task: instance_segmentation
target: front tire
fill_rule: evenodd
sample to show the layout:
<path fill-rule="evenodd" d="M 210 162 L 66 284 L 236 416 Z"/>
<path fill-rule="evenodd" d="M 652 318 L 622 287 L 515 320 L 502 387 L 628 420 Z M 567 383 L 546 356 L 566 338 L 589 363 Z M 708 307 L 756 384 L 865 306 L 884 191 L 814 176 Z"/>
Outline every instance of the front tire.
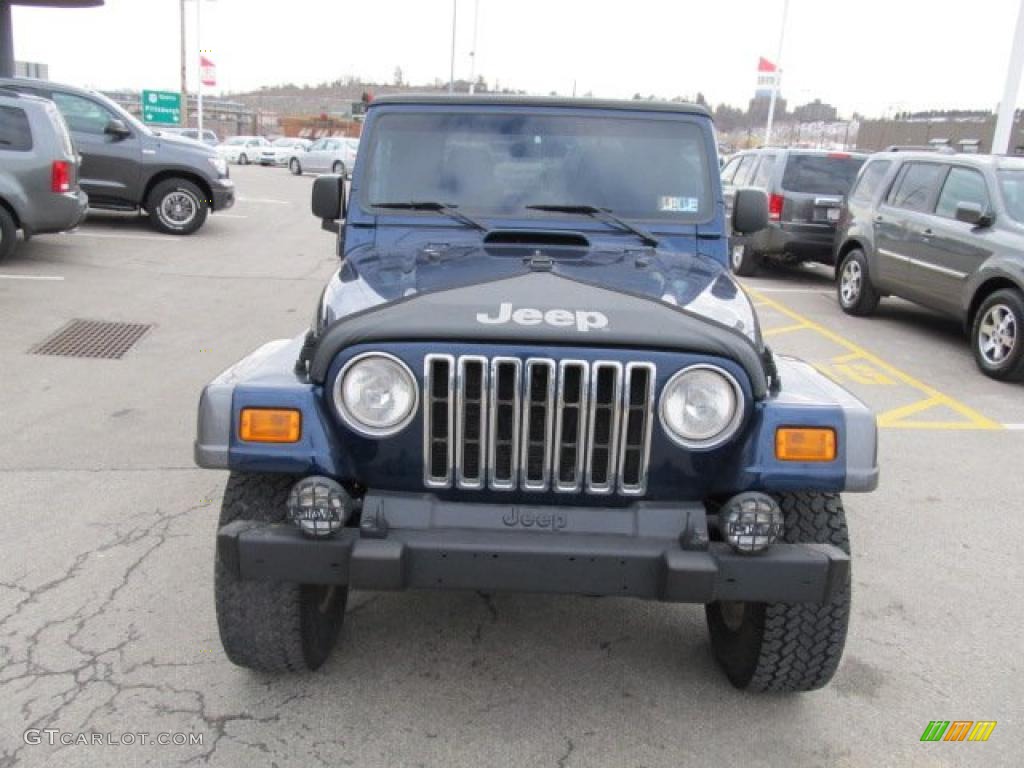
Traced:
<path fill-rule="evenodd" d="M 0 206 L 0 261 L 12 255 L 15 249 L 17 240 L 17 225 L 12 215 L 2 206 Z"/>
<path fill-rule="evenodd" d="M 848 314 L 856 316 L 866 316 L 871 314 L 877 309 L 880 299 L 880 295 L 872 283 L 865 254 L 861 249 L 852 249 L 844 258 L 838 273 L 837 285 L 837 296 L 841 309 Z"/>
<path fill-rule="evenodd" d="M 193 182 L 179 178 L 171 178 L 160 182 L 151 190 L 146 201 L 146 207 L 152 226 L 164 234 L 189 235 L 198 230 L 204 223 L 208 215 L 210 203 L 203 191 Z"/>
<path fill-rule="evenodd" d="M 1014 289 L 1004 289 L 995 292 L 984 300 L 975 315 L 972 327 L 971 339 L 975 360 L 980 370 L 987 375 L 997 380 L 1012 381 L 1024 380 L 1024 295 Z"/>
<path fill-rule="evenodd" d="M 239 164 L 242 165 L 247 165 L 249 164 L 249 160 L 246 154 L 242 153 L 239 157 Z"/>
<path fill-rule="evenodd" d="M 717 602 L 706 605 L 706 615 L 714 656 L 732 684 L 741 690 L 785 692 L 809 691 L 821 688 L 829 682 L 837 669 L 844 649 L 850 613 L 851 586 L 849 580 L 825 603 L 787 603 Z M 849 554 L 849 542 L 844 510 L 839 494 L 819 493 L 790 493 L 777 496 L 785 516 L 783 540 L 789 543 L 831 543 Z"/>
<path fill-rule="evenodd" d="M 317 669 L 325 662 L 337 641 L 343 621 L 348 589 L 341 586 L 303 585 L 286 582 L 242 580 L 217 555 L 215 566 L 214 592 L 218 627 L 225 653 L 234 664 L 263 672 L 292 672 Z M 280 523 L 284 518 L 287 497 L 296 477 L 277 475 L 232 473 L 226 486 L 220 517 L 220 526 L 239 519 Z"/>
<path fill-rule="evenodd" d="M 292 158 L 289 163 L 289 168 L 290 172 L 294 175 L 301 175 L 303 171 L 300 162 L 297 158 Z"/>

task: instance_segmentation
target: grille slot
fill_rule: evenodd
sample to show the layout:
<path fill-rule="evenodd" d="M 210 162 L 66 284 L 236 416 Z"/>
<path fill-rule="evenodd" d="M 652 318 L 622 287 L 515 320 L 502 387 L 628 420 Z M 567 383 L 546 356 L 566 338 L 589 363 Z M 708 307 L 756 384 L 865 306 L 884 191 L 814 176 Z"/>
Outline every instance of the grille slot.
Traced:
<path fill-rule="evenodd" d="M 425 360 L 424 389 L 424 443 L 425 485 L 432 487 L 450 487 L 452 475 L 452 430 L 454 418 L 453 399 L 455 378 L 454 359 L 447 355 L 428 355 Z"/>
<path fill-rule="evenodd" d="M 630 363 L 626 366 L 622 436 L 620 451 L 619 492 L 623 494 L 643 494 L 646 490 L 647 463 L 649 459 L 654 381 L 654 366 L 648 363 Z"/>
<path fill-rule="evenodd" d="M 654 364 L 643 362 L 623 364 L 612 361 L 529 359 L 432 354 L 426 357 L 424 379 L 424 480 L 427 487 L 477 489 L 573 492 L 636 495 L 646 493 L 656 375 Z"/>
<path fill-rule="evenodd" d="M 620 363 L 594 363 L 591 381 L 586 473 L 587 491 L 594 493 L 609 493 L 614 490 L 619 428 L 619 405 L 621 401 L 622 379 L 623 372 Z"/>
<path fill-rule="evenodd" d="M 522 464 L 523 472 L 522 487 L 527 490 L 546 490 L 549 484 L 551 453 L 551 434 L 553 418 L 555 386 L 555 366 L 553 361 L 531 359 L 526 362 L 525 407 L 523 430 Z"/>
<path fill-rule="evenodd" d="M 457 408 L 456 439 L 456 469 L 457 483 L 460 488 L 479 489 L 484 487 L 485 475 L 487 428 L 487 361 L 484 357 L 460 357 L 458 361 L 456 388 Z"/>
<path fill-rule="evenodd" d="M 516 488 L 518 477 L 518 458 L 521 412 L 520 386 L 521 362 L 515 358 L 494 358 L 491 368 L 490 419 L 489 425 L 490 433 L 488 458 L 490 487 L 500 490 L 510 490 Z"/>

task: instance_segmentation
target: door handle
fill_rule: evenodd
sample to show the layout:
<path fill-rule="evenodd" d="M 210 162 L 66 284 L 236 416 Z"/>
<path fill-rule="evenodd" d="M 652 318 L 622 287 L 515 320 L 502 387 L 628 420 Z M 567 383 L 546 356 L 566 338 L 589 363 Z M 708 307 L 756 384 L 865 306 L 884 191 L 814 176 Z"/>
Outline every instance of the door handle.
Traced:
<path fill-rule="evenodd" d="M 930 228 L 926 228 L 921 233 L 923 237 L 929 238 L 933 236 L 934 234 L 933 230 Z"/>
<path fill-rule="evenodd" d="M 881 215 L 876 215 L 873 220 L 876 223 L 880 223 L 884 222 L 884 217 Z"/>

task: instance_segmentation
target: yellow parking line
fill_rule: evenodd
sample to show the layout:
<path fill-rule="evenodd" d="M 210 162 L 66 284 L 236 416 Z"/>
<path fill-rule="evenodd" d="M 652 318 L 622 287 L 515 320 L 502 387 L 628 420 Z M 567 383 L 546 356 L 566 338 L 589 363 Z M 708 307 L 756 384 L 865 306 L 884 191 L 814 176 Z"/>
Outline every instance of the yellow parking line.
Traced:
<path fill-rule="evenodd" d="M 768 329 L 763 331 L 763 335 L 765 337 L 778 335 L 808 328 L 807 324 L 803 323 L 798 323 L 796 324 Z"/>
<path fill-rule="evenodd" d="M 932 397 L 916 401 L 907 405 L 889 410 L 877 415 L 877 421 L 879 426 L 894 426 L 896 422 L 900 422 L 906 417 L 920 412 L 944 403 L 939 399 Z"/>
<path fill-rule="evenodd" d="M 980 413 L 892 365 L 862 347 L 802 315 L 752 289 L 747 289 L 748 293 L 758 301 L 804 325 L 877 367 L 904 384 L 921 392 L 929 399 L 933 399 L 962 415 L 970 424 L 964 427 L 952 427 L 948 424 L 944 425 L 923 427 L 931 422 L 917 423 L 918 428 L 969 428 L 991 430 L 1002 429 L 1002 425 L 986 417 Z M 900 426 L 909 426 L 904 421 Z"/>

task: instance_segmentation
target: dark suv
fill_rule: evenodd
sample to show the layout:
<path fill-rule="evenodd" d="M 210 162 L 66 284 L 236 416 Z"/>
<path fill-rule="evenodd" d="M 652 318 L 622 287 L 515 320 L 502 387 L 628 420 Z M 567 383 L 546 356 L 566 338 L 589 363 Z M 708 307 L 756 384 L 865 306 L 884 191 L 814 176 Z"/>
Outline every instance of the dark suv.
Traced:
<path fill-rule="evenodd" d="M 933 153 L 878 154 L 865 165 L 849 198 L 837 238 L 837 288 L 840 305 L 848 314 L 867 315 L 874 311 L 882 296 L 895 295 L 961 319 L 970 335 L 975 358 L 982 371 L 995 379 L 1024 380 L 1024 159 L 978 155 L 937 155 Z"/>
<path fill-rule="evenodd" d="M 155 229 L 170 234 L 191 234 L 202 226 L 209 212 L 228 208 L 234 204 L 234 189 L 225 161 L 211 148 L 194 141 L 170 135 L 157 134 L 111 100 L 96 92 L 34 79 L 0 78 L 0 89 L 30 94 L 52 100 L 64 116 L 81 157 L 81 185 L 88 194 L 90 207 L 126 211 L 145 209 Z"/>
<path fill-rule="evenodd" d="M 12 254 L 16 244 L 17 230 L 21 230 L 26 239 L 37 233 L 58 232 L 73 228 L 84 218 L 88 199 L 78 186 L 78 163 L 66 124 L 53 103 L 36 97 L 0 91 L 0 260 Z"/>
<path fill-rule="evenodd" d="M 813 150 L 766 148 L 739 153 L 722 170 L 723 194 L 729 211 L 737 188 L 754 187 L 762 189 L 769 195 L 769 226 L 751 236 L 732 238 L 730 242 L 730 260 L 734 273 L 741 275 L 752 275 L 767 258 L 792 263 L 810 260 L 832 265 L 835 230 L 843 200 L 867 155 Z"/>

